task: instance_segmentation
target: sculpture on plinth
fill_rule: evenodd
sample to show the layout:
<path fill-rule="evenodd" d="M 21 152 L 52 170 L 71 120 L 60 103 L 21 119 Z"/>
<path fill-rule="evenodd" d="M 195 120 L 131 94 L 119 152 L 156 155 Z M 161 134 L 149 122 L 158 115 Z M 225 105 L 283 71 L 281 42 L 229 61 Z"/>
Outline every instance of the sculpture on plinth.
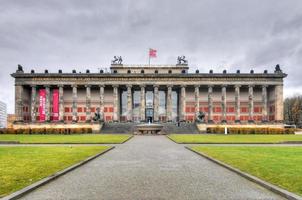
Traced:
<path fill-rule="evenodd" d="M 98 107 L 96 111 L 94 114 L 96 116 L 93 117 L 93 121 L 95 121 L 96 122 L 101 120 L 101 115 L 100 110 Z"/>
<path fill-rule="evenodd" d="M 282 71 L 279 64 L 277 64 L 275 68 L 275 71 L 273 72 L 278 73 L 282 73 Z"/>
<path fill-rule="evenodd" d="M 177 64 L 180 65 L 184 64 L 188 64 L 188 62 L 185 57 L 184 55 L 182 56 L 178 56 L 177 60 Z"/>
<path fill-rule="evenodd" d="M 200 111 L 199 112 L 199 113 L 196 119 L 196 122 L 199 123 L 204 123 L 205 115 L 205 113 Z"/>
<path fill-rule="evenodd" d="M 123 60 L 122 61 L 122 57 L 120 56 L 114 56 L 112 62 L 112 64 L 117 64 L 121 65 Z"/>

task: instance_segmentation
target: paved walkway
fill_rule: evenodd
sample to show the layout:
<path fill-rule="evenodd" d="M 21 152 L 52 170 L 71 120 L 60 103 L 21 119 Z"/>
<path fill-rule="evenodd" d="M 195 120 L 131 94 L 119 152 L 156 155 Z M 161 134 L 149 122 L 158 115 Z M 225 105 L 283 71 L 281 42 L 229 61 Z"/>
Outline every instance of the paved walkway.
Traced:
<path fill-rule="evenodd" d="M 176 144 L 163 136 L 136 136 L 126 143 L 118 146 L 114 149 L 100 157 L 40 188 L 26 195 L 23 199 L 33 200 L 50 199 L 112 199 L 121 200 L 125 199 L 134 200 L 144 200 L 169 199 L 173 200 L 198 199 L 280 199 L 280 197 L 269 191 L 241 177 L 236 174 L 201 157 L 186 149 L 181 145 Z"/>

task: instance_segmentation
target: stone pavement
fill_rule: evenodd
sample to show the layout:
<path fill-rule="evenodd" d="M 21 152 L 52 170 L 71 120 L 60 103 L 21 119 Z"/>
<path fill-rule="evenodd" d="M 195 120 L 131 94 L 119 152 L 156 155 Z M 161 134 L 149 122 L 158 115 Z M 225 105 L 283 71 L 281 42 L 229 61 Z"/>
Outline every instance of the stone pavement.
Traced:
<path fill-rule="evenodd" d="M 22 199 L 34 200 L 49 199 L 112 199 L 121 200 L 125 199 L 134 200 L 149 200 L 174 199 L 172 200 L 199 199 L 282 199 L 281 197 L 257 185 L 222 167 L 217 165 L 198 155 L 171 141 L 164 136 L 136 136 L 124 144 L 118 146 L 114 149 L 98 158 L 44 186 L 26 195 Z"/>

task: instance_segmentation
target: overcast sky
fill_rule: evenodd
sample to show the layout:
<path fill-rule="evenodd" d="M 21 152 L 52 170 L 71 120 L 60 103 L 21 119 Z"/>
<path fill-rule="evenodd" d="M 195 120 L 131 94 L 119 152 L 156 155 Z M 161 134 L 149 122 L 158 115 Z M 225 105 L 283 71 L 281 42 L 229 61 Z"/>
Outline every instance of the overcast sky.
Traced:
<path fill-rule="evenodd" d="M 155 64 L 175 64 L 177 55 L 185 55 L 188 59 L 191 69 L 199 68 L 200 72 L 208 72 L 210 68 L 219 71 L 226 69 L 233 72 L 240 68 L 243 73 L 253 69 L 257 72 L 262 72 L 265 68 L 272 72 L 277 62 L 287 74 L 284 91 L 286 97 L 302 91 L 302 0 L 169 0 L 136 1 L 128 0 L 86 0 L 51 0 L 47 1 L 39 0 L 0 0 L 0 100 L 7 103 L 9 113 L 14 113 L 14 80 L 9 75 L 16 70 L 17 64 L 21 64 L 28 73 L 32 69 L 41 72 L 48 68 L 52 72 L 62 69 L 66 72 L 71 72 L 73 68 L 82 71 L 88 68 L 93 71 L 110 66 L 110 61 L 114 55 L 122 55 L 125 64 L 146 64 L 148 59 L 148 47 L 158 49 L 158 57 L 151 62 Z"/>

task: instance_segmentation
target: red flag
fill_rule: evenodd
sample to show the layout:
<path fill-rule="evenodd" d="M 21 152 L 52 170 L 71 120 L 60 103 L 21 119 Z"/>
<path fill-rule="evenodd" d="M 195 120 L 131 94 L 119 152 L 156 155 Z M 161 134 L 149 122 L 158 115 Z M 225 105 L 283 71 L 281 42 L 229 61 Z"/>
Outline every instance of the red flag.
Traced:
<path fill-rule="evenodd" d="M 156 58 L 157 57 L 156 53 L 157 55 L 157 50 L 153 49 L 150 48 L 149 51 L 149 57 L 152 58 Z"/>

